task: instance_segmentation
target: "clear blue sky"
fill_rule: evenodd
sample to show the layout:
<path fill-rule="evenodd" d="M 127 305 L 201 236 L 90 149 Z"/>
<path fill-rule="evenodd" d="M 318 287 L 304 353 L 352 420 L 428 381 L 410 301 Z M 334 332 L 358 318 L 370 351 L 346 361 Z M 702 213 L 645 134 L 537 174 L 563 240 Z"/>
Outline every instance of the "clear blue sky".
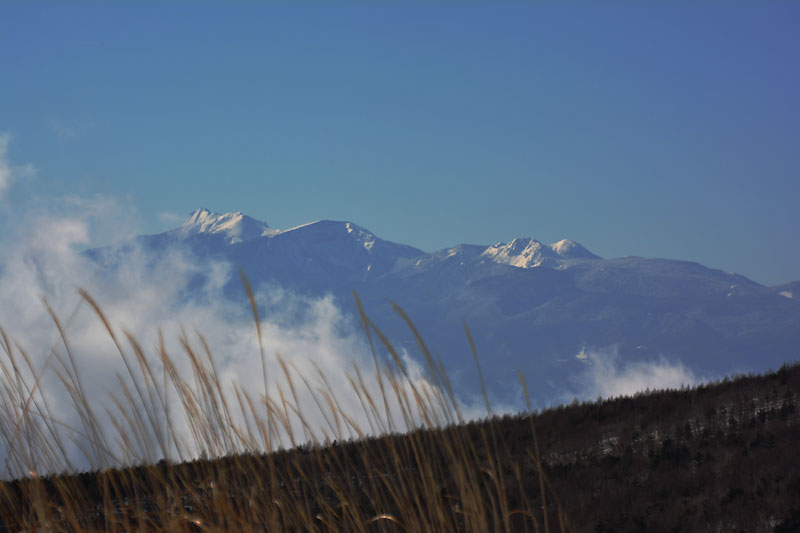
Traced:
<path fill-rule="evenodd" d="M 11 134 L 6 156 L 11 166 L 34 165 L 37 173 L 18 177 L 0 201 L 8 209 L 42 196 L 107 194 L 131 199 L 153 233 L 174 225 L 167 212 L 183 216 L 200 205 L 219 211 L 240 210 L 280 228 L 322 218 L 354 221 L 382 237 L 432 250 L 462 242 L 487 244 L 526 235 L 548 242 L 571 237 L 604 257 L 636 255 L 694 260 L 772 285 L 800 277 L 800 2 L 641 2 L 428 2 L 424 3 L 332 2 L 286 6 L 265 2 L 190 3 L 0 3 L 0 134 Z"/>

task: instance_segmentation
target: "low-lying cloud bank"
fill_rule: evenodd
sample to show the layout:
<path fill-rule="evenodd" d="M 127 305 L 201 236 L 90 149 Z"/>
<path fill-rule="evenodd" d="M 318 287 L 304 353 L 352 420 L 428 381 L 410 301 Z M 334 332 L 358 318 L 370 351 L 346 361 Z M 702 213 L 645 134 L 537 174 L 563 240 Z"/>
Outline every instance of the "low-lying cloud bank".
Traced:
<path fill-rule="evenodd" d="M 60 214 L 27 213 L 5 244 L 0 261 L 0 326 L 8 338 L 0 352 L 4 373 L 0 378 L 0 404 L 7 414 L 0 424 L 0 459 L 4 459 L 2 477 L 22 475 L 30 470 L 81 469 L 129 461 L 153 461 L 165 456 L 176 459 L 260 448 L 289 446 L 306 441 L 356 437 L 362 434 L 404 430 L 411 424 L 448 422 L 444 412 L 423 412 L 413 405 L 414 400 L 435 399 L 438 392 L 423 376 L 422 369 L 403 353 L 398 361 L 407 378 L 394 384 L 377 379 L 374 361 L 363 331 L 351 317 L 344 315 L 332 297 L 307 298 L 276 287 L 256 287 L 255 298 L 262 308 L 287 311 L 296 319 L 289 323 L 280 311 L 260 318 L 261 344 L 247 302 L 232 302 L 223 295 L 224 286 L 239 275 L 234 265 L 198 259 L 183 249 L 156 256 L 141 248 L 126 252 L 126 261 L 115 271 L 105 270 L 79 252 L 92 242 L 93 226 L 105 226 L 113 208 L 89 211 L 73 199 L 61 204 Z M 170 369 L 162 355 L 161 344 L 190 393 L 173 384 L 164 384 Z M 214 436 L 224 421 L 241 433 L 239 445 Z M 264 350 L 269 401 L 274 427 L 266 425 L 261 346 Z M 91 304 L 78 293 L 84 288 L 108 319 L 111 333 Z M 100 434 L 94 436 L 84 421 L 90 412 L 101 425 Z M 198 367 L 213 373 L 214 390 L 205 389 Z M 179 435 L 171 444 L 163 445 L 165 426 Z M 63 327 L 67 342 L 63 342 L 48 305 Z M 142 366 L 136 355 L 136 345 L 125 338 L 128 333 L 142 349 Z M 381 354 L 382 380 L 388 380 L 385 352 Z M 229 417 L 226 421 L 215 420 L 221 410 Z M 198 427 L 196 421 L 205 418 L 206 427 Z"/>
<path fill-rule="evenodd" d="M 582 352 L 581 357 L 586 364 L 584 372 L 575 377 L 574 383 L 577 387 L 575 397 L 587 400 L 632 395 L 641 391 L 679 388 L 698 384 L 701 380 L 692 370 L 679 361 L 671 361 L 663 357 L 652 361 L 639 361 L 623 362 L 616 347 L 608 347 L 603 349 Z"/>

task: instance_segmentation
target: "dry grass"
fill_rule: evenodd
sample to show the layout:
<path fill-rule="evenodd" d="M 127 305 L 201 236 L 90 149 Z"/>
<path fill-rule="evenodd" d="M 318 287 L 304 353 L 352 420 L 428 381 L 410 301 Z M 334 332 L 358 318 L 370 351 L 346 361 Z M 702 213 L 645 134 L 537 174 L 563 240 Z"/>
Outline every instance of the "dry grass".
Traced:
<path fill-rule="evenodd" d="M 356 296 L 362 324 L 373 352 L 373 368 L 354 368 L 349 391 L 332 390 L 322 370 L 315 376 L 302 375 L 287 360 L 279 360 L 284 386 L 270 385 L 257 308 L 245 277 L 259 340 L 264 389 L 258 396 L 222 382 L 205 338 L 182 333 L 181 343 L 191 371 L 187 373 L 161 341 L 157 354 L 148 354 L 128 332 L 121 339 L 90 294 L 80 291 L 114 342 L 128 376 L 119 376 L 116 391 L 101 414 L 87 396 L 64 325 L 47 305 L 61 339 L 41 368 L 0 329 L 0 443 L 4 452 L 3 476 L 17 481 L 0 483 L 0 531 L 265 531 L 543 531 L 567 529 L 566 519 L 542 472 L 538 444 L 534 438 L 525 454 L 512 455 L 492 422 L 480 426 L 478 443 L 469 433 L 447 376 L 401 308 L 397 310 L 417 338 L 429 378 L 424 384 L 412 378 L 398 352 L 364 312 Z M 44 369 L 53 368 L 70 399 L 77 425 L 57 419 L 41 386 Z M 346 412 L 340 398 L 346 392 L 357 395 L 361 413 Z M 88 464 L 95 474 L 74 475 L 75 463 Z M 533 475 L 541 495 L 533 501 L 529 493 Z M 308 402 L 299 401 L 300 394 L 312 397 L 315 412 L 306 412 Z M 393 435 L 377 442 L 366 435 Z M 104 430 L 103 420 L 111 420 L 113 431 Z M 77 447 L 80 461 L 69 459 Z M 302 446 L 293 453 L 275 451 Z M 492 411 L 484 388 L 487 413 Z"/>

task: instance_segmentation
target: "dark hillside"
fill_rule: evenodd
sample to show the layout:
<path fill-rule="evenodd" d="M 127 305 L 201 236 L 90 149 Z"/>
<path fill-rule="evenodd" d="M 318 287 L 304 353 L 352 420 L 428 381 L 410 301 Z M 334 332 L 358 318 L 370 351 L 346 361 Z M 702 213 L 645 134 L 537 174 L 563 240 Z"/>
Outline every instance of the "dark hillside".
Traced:
<path fill-rule="evenodd" d="M 261 456 L 240 456 L 175 465 L 130 468 L 126 470 L 3 483 L 0 493 L 3 531 L 22 530 L 45 512 L 38 508 L 59 508 L 64 521 L 58 529 L 102 529 L 104 525 L 124 523 L 128 529 L 231 530 L 479 530 L 543 531 L 545 514 L 551 530 L 598 531 L 800 531 L 800 366 L 793 365 L 763 376 L 743 376 L 689 389 L 646 393 L 630 397 L 559 407 L 529 416 L 506 416 L 463 425 L 319 447 L 312 446 Z M 543 503 L 531 421 L 537 433 L 547 498 Z M 77 501 L 79 510 L 71 519 L 65 509 Z M 291 506 L 294 514 L 290 521 L 285 507 Z"/>

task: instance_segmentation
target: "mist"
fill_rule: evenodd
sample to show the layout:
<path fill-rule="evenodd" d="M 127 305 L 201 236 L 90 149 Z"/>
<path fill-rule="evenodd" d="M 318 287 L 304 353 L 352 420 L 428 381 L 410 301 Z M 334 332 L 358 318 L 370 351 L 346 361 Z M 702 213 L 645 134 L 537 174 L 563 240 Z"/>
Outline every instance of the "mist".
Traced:
<path fill-rule="evenodd" d="M 261 448 L 277 448 L 394 431 L 407 431 L 411 426 L 452 422 L 445 413 L 422 413 L 398 404 L 396 394 L 388 394 L 378 413 L 365 407 L 381 398 L 375 365 L 377 360 L 385 377 L 392 364 L 382 349 L 375 360 L 361 325 L 343 312 L 331 295 L 312 299 L 275 286 L 253 287 L 258 308 L 275 310 L 260 318 L 261 344 L 248 302 L 234 302 L 224 296 L 223 287 L 239 277 L 236 265 L 203 259 L 179 248 L 158 255 L 126 244 L 126 260 L 113 270 L 104 269 L 80 252 L 94 244 L 95 228 L 119 227 L 121 222 L 115 215 L 126 210 L 105 196 L 94 209 L 85 209 L 92 201 L 69 198 L 58 202 L 59 208 L 48 212 L 33 210 L 19 217 L 12 239 L 7 236 L 0 264 L 0 324 L 6 337 L 4 367 L 22 369 L 27 389 L 18 400 L 31 399 L 28 405 L 7 406 L 19 419 L 5 422 L 1 436 L 7 475 L 19 475 L 22 463 L 33 461 L 21 451 L 20 413 L 26 410 L 59 421 L 50 432 L 69 444 L 64 469 L 100 468 L 127 461 L 152 463 L 164 457 L 173 460 L 255 450 L 202 438 L 190 421 L 166 410 L 151 413 L 179 433 L 183 445 L 153 446 L 159 438 L 150 428 L 137 439 L 121 435 L 117 425 L 133 425 L 117 404 L 141 411 L 143 399 L 130 392 L 148 381 L 143 369 L 125 363 L 134 360 L 138 346 L 156 377 L 165 374 L 162 352 L 174 360 L 178 374 L 188 380 L 194 369 L 191 353 L 212 367 L 226 401 L 233 405 L 248 396 L 257 413 L 265 409 L 265 389 L 275 409 L 283 409 L 291 423 L 274 428 L 269 443 L 261 442 Z M 92 439 L 82 428 L 81 408 L 67 390 L 64 376 L 80 384 L 93 414 L 101 421 L 103 442 L 116 443 L 117 452 L 87 458 Z M 401 385 L 434 396 L 439 395 L 409 354 L 400 352 L 393 368 L 398 371 L 398 362 L 408 379 Z M 255 424 L 239 411 L 230 416 L 244 429 Z M 180 404 L 176 391 L 163 387 L 167 406 Z M 329 412 L 328 400 L 351 419 L 346 423 Z M 45 470 L 59 469 L 57 463 L 40 466 Z M 65 339 L 60 334 L 55 320 L 61 324 Z M 34 433 L 48 435 L 40 426 Z M 7 375 L 5 387 L 14 385 Z M 26 355 L 31 365 L 20 363 Z"/>
<path fill-rule="evenodd" d="M 585 364 L 584 371 L 573 377 L 574 397 L 586 400 L 593 400 L 597 398 L 612 398 L 622 396 L 630 396 L 638 392 L 651 390 L 675 389 L 700 383 L 701 378 L 681 362 L 670 360 L 663 356 L 655 360 L 645 361 L 623 361 L 616 346 L 612 346 L 599 349 L 585 350 L 581 355 L 581 359 Z"/>

